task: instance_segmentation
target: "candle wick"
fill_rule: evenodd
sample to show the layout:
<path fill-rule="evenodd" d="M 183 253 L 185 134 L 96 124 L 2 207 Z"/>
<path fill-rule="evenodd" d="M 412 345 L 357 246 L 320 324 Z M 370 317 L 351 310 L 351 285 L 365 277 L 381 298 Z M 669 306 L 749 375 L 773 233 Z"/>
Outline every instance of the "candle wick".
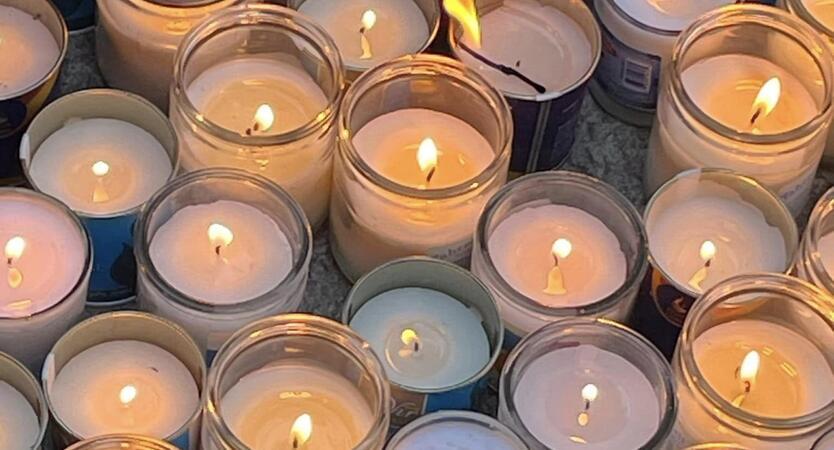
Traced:
<path fill-rule="evenodd" d="M 413 349 L 415 353 L 418 353 L 420 350 L 420 345 L 418 340 L 415 340 L 413 345 Z"/>
<path fill-rule="evenodd" d="M 554 265 L 557 269 L 559 266 L 559 257 L 557 255 L 553 254 L 554 261 Z"/>
<path fill-rule="evenodd" d="M 294 437 L 293 440 L 292 447 L 297 450 L 299 447 L 298 437 Z"/>
<path fill-rule="evenodd" d="M 497 70 L 506 75 L 516 77 L 534 89 L 537 93 L 542 94 L 546 92 L 547 90 L 544 86 L 534 81 L 514 68 L 506 65 L 495 62 L 480 54 L 463 43 L 463 42 L 459 42 L 459 46 L 465 51 L 481 62 L 492 68 Z"/>
<path fill-rule="evenodd" d="M 10 257 L 8 258 L 7 259 L 7 265 L 11 267 L 13 265 L 14 259 L 15 258 Z"/>
<path fill-rule="evenodd" d="M 587 411 L 590 409 L 591 401 L 587 400 L 585 400 L 585 403 L 584 410 Z"/>
<path fill-rule="evenodd" d="M 427 184 L 430 183 L 436 171 L 436 166 L 435 166 L 431 168 L 427 174 L 426 179 Z"/>
<path fill-rule="evenodd" d="M 753 114 L 750 120 L 750 125 L 754 125 L 755 123 L 762 113 L 763 110 L 760 106 Z"/>
<path fill-rule="evenodd" d="M 749 394 L 752 388 L 752 385 L 750 381 L 749 380 L 745 380 L 744 383 L 745 387 L 744 392 L 745 390 L 745 394 Z"/>
<path fill-rule="evenodd" d="M 222 247 L 221 245 L 217 245 L 215 248 L 215 252 L 218 257 L 221 256 L 221 251 Z"/>

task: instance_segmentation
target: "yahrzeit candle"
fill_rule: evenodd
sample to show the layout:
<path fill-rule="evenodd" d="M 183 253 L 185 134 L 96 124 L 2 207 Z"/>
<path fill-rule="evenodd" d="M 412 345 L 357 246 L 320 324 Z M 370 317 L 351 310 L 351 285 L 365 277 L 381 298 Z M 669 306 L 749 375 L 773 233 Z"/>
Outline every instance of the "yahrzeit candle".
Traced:
<path fill-rule="evenodd" d="M 144 313 L 123 311 L 96 316 L 77 325 L 58 341 L 49 356 L 42 372 L 43 386 L 50 409 L 57 425 L 55 436 L 56 444 L 66 446 L 83 439 L 118 433 L 139 434 L 169 441 L 183 450 L 195 450 L 198 443 L 193 439 L 200 423 L 200 400 L 206 369 L 202 355 L 193 341 L 183 329 L 169 321 Z"/>
<path fill-rule="evenodd" d="M 49 413 L 43 393 L 37 381 L 26 367 L 7 354 L 0 353 L 0 448 L 15 450 L 41 450 L 49 419 Z"/>
<path fill-rule="evenodd" d="M 80 221 L 67 207 L 50 197 L 28 190 L 4 187 L 0 192 L 0 249 L 3 253 L 0 281 L 0 351 L 7 352 L 25 364 L 30 370 L 37 371 L 49 350 L 62 334 L 79 320 L 84 310 L 92 265 L 90 244 L 87 233 Z"/>
<path fill-rule="evenodd" d="M 502 345 L 503 329 L 496 305 L 489 291 L 469 272 L 450 263 L 427 258 L 406 258 L 382 265 L 359 280 L 348 295 L 341 319 L 366 340 L 379 357 L 391 383 L 395 403 L 391 422 L 396 426 L 401 426 L 426 413 L 441 409 L 469 409 L 473 407 L 474 397 L 482 388 L 484 376 L 494 364 Z"/>
<path fill-rule="evenodd" d="M 334 0 L 291 0 L 290 5 L 319 24 L 333 39 L 345 64 L 348 78 L 352 80 L 366 70 L 381 63 L 409 54 L 416 54 L 425 50 L 436 34 L 439 26 L 440 8 L 437 0 L 364 0 L 345 2 Z"/>
<path fill-rule="evenodd" d="M 381 365 L 366 343 L 348 328 L 327 319 L 311 315 L 291 314 L 277 316 L 250 324 L 231 337 L 219 352 L 210 372 L 202 437 L 203 448 L 210 450 L 233 448 L 304 450 L 380 450 L 384 443 L 389 421 L 390 393 Z"/>
<path fill-rule="evenodd" d="M 96 53 L 99 67 L 109 86 L 139 94 L 148 99 L 164 111 L 169 106 L 168 95 L 173 76 L 174 55 L 186 32 L 211 13 L 240 3 L 244 0 L 97 0 L 98 19 L 96 33 Z"/>
<path fill-rule="evenodd" d="M 108 304 L 124 302 L 135 294 L 136 271 L 133 256 L 133 228 L 139 208 L 173 176 L 177 161 L 177 139 L 167 118 L 154 106 L 140 97 L 120 91 L 101 89 L 93 89 L 68 95 L 52 103 L 33 120 L 20 146 L 20 156 L 26 175 L 33 187 L 64 202 L 81 216 L 90 232 L 94 247 L 94 270 L 91 283 L 90 302 Z"/>
<path fill-rule="evenodd" d="M 830 359 L 834 334 L 830 299 L 810 284 L 784 275 L 761 274 L 736 277 L 721 283 L 704 294 L 695 305 L 687 318 L 673 362 L 679 397 L 679 412 L 672 442 L 675 448 L 700 442 L 729 441 L 757 449 L 809 448 L 827 430 L 834 415 L 834 368 Z"/>
<path fill-rule="evenodd" d="M 335 144 L 335 119 L 344 83 L 340 58 L 331 38 L 308 19 L 291 10 L 272 5 L 249 4 L 216 12 L 189 33 L 181 45 L 176 59 L 170 113 L 182 145 L 181 165 L 188 172 L 208 167 L 235 167 L 262 175 L 278 183 L 300 203 L 311 223 L 319 227 L 325 220 L 329 203 L 333 151 Z"/>
<path fill-rule="evenodd" d="M 312 249 L 312 237 L 310 227 L 299 205 L 281 188 L 265 178 L 235 169 L 206 169 L 180 177 L 160 191 L 149 203 L 138 223 L 136 236 L 137 260 L 140 268 L 138 301 L 143 308 L 180 324 L 192 334 L 200 347 L 211 357 L 225 340 L 245 324 L 260 318 L 294 310 L 300 305 L 306 284 Z"/>
<path fill-rule="evenodd" d="M 151 438 L 128 434 L 126 435 L 110 435 L 92 438 L 72 445 L 66 450 L 176 450 L 178 448 L 166 442 Z"/>
<path fill-rule="evenodd" d="M 576 318 L 549 324 L 526 337 L 511 353 L 501 375 L 498 419 L 518 433 L 533 450 L 557 449 L 619 449 L 662 448 L 675 420 L 676 404 L 674 387 L 669 365 L 659 352 L 644 338 L 626 327 L 607 320 Z"/>
<path fill-rule="evenodd" d="M 458 0 L 445 0 L 446 10 L 455 18 L 449 35 L 454 55 L 467 66 L 481 74 L 507 98 L 513 114 L 514 134 L 511 168 L 515 171 L 528 172 L 553 168 L 561 163 L 568 155 L 575 138 L 575 128 L 586 92 L 587 81 L 595 70 L 599 57 L 601 43 L 600 30 L 590 10 L 584 3 L 555 0 L 515 0 L 466 2 Z"/>
<path fill-rule="evenodd" d="M 829 189 L 818 201 L 810 216 L 801 242 L 800 253 L 796 266 L 798 276 L 814 284 L 825 292 L 834 293 L 834 214 L 834 189 Z"/>
<path fill-rule="evenodd" d="M 649 194 L 678 172 L 694 167 L 716 167 L 730 169 L 755 178 L 778 193 L 794 214 L 798 214 L 808 200 L 812 182 L 824 147 L 831 115 L 832 79 L 832 60 L 827 44 L 806 24 L 778 9 L 752 5 L 736 5 L 705 14 L 684 32 L 675 47 L 670 68 L 664 72 L 664 81 L 646 162 L 645 187 Z"/>
<path fill-rule="evenodd" d="M 412 422 L 397 433 L 386 446 L 386 450 L 423 450 L 428 448 L 434 450 L 528 450 L 527 446 L 507 427 L 491 417 L 472 412 L 460 411 L 441 411 L 424 416 Z"/>
<path fill-rule="evenodd" d="M 548 323 L 565 317 L 580 316 L 603 317 L 623 322 L 627 320 L 648 265 L 645 233 L 640 215 L 627 199 L 610 186 L 588 176 L 565 171 L 554 171 L 524 176 L 503 187 L 487 204 L 478 224 L 474 240 L 472 270 L 495 294 L 506 328 L 505 345 L 515 345 L 520 338 Z"/>
<path fill-rule="evenodd" d="M 50 0 L 1 0 L 0 5 L 0 49 L 4 62 L 0 68 L 0 150 L 0 184 L 7 185 L 21 182 L 21 170 L 15 150 L 20 138 L 20 131 L 39 110 L 54 87 L 67 48 L 68 36 L 66 25 L 60 13 Z"/>
<path fill-rule="evenodd" d="M 508 107 L 503 98 L 480 77 L 456 61 L 436 56 L 419 55 L 406 57 L 377 67 L 349 87 L 340 115 L 340 148 L 334 179 L 330 226 L 334 257 L 345 275 L 353 281 L 384 262 L 411 255 L 426 255 L 462 264 L 469 260 L 473 230 L 482 206 L 506 179 L 512 132 Z"/>
<path fill-rule="evenodd" d="M 741 274 L 759 272 L 785 273 L 791 270 L 798 246 L 798 231 L 789 211 L 773 193 L 754 180 L 728 171 L 706 169 L 683 172 L 659 189 L 649 202 L 644 213 L 650 256 L 651 268 L 632 320 L 635 327 L 654 342 L 665 354 L 671 355 L 681 326 L 691 305 L 705 290 L 730 277 Z"/>

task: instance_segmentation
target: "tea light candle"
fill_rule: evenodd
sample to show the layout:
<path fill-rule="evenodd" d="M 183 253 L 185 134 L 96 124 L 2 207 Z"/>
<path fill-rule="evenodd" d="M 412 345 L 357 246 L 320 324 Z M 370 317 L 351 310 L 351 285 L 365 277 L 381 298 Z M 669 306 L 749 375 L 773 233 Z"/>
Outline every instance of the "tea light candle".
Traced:
<path fill-rule="evenodd" d="M 392 382 L 411 389 L 432 390 L 452 387 L 474 376 L 489 363 L 491 354 L 490 343 L 482 324 L 482 319 L 461 302 L 444 293 L 430 289 L 413 287 L 392 289 L 369 300 L 360 307 L 350 321 L 350 326 L 366 339 L 381 358 L 387 374 Z"/>
<path fill-rule="evenodd" d="M 350 450 L 363 440 L 371 428 L 374 417 L 364 397 L 354 385 L 340 376 L 311 364 L 289 361 L 270 365 L 246 374 L 223 395 L 219 408 L 220 414 L 234 434 L 250 449 Z"/>
<path fill-rule="evenodd" d="M 192 374 L 176 357 L 159 347 L 145 342 L 124 340 L 105 342 L 86 349 L 69 360 L 52 379 L 46 370 L 46 386 L 54 415 L 68 429 L 82 438 L 115 433 L 133 433 L 166 439 L 186 424 L 199 407 L 200 394 Z"/>
<path fill-rule="evenodd" d="M 55 38 L 43 23 L 36 17 L 12 6 L 0 5 L 0 52 L 7 63 L 0 66 L 0 98 L 6 98 L 32 87 L 39 81 L 46 77 L 57 63 L 60 56 L 60 50 Z"/>
<path fill-rule="evenodd" d="M 9 449 L 27 449 L 34 448 L 40 437 L 40 424 L 37 416 L 31 405 L 21 393 L 4 381 L 0 380 L 0 448 Z"/>
<path fill-rule="evenodd" d="M 368 0 L 345 2 L 330 0 L 305 0 L 298 8 L 299 12 L 311 18 L 318 23 L 333 37 L 348 70 L 364 70 L 383 62 L 408 54 L 418 53 L 428 42 L 431 31 L 423 13 L 414 0 Z"/>
<path fill-rule="evenodd" d="M 222 200 L 211 203 L 187 206 L 177 212 L 155 232 L 150 244 L 150 258 L 161 276 L 176 289 L 188 296 L 212 305 L 234 304 L 258 297 L 270 291 L 288 275 L 293 265 L 292 249 L 286 235 L 274 220 L 256 208 L 236 201 Z"/>

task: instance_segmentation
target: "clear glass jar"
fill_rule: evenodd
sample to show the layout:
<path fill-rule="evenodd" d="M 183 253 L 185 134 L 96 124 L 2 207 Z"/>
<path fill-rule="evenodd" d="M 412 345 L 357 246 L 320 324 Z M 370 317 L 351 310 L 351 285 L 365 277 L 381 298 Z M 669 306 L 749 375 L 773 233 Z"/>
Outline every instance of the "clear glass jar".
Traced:
<path fill-rule="evenodd" d="M 39 383 L 28 369 L 15 359 L 4 353 L 0 352 L 0 383 L 6 383 L 23 396 L 25 400 L 29 403 L 35 416 L 37 417 L 39 429 L 36 441 L 31 443 L 30 450 L 41 450 L 44 446 L 44 441 L 49 423 L 49 410 L 42 390 Z"/>
<path fill-rule="evenodd" d="M 834 416 L 834 384 L 825 379 L 834 380 L 834 302 L 815 287 L 799 279 L 777 274 L 753 274 L 731 278 L 713 287 L 695 303 L 686 320 L 672 364 L 678 389 L 679 411 L 672 442 L 676 448 L 703 442 L 733 442 L 746 447 L 764 450 L 809 448 L 828 429 Z M 768 382 L 778 395 L 763 393 L 771 404 L 766 414 L 744 406 L 745 395 L 754 395 L 757 389 L 768 389 Z M 759 350 L 760 359 L 745 391 L 743 387 L 739 368 L 751 350 Z M 726 393 L 725 378 L 738 383 L 737 391 L 744 393 L 741 398 Z M 819 372 L 808 374 L 814 361 L 820 362 Z M 795 408 L 797 413 L 790 412 L 792 402 L 810 402 Z M 772 378 L 783 372 L 784 378 Z M 778 383 L 787 379 L 793 384 Z M 815 399 L 820 407 L 812 407 Z"/>
<path fill-rule="evenodd" d="M 161 190 L 150 200 L 137 223 L 136 232 L 136 252 L 138 268 L 138 302 L 143 309 L 169 319 L 185 327 L 210 358 L 227 338 L 244 325 L 259 318 L 296 310 L 300 305 L 307 282 L 312 250 L 312 234 L 303 212 L 287 193 L 275 184 L 259 176 L 235 169 L 204 169 L 178 178 Z M 255 208 L 273 220 L 287 237 L 291 249 L 293 261 L 289 272 L 283 280 L 275 279 L 275 285 L 270 291 L 251 299 L 241 299 L 236 303 L 213 304 L 190 296 L 176 289 L 160 274 L 150 254 L 150 245 L 157 231 L 177 213 L 187 206 L 210 204 L 219 200 L 235 201 Z"/>
<path fill-rule="evenodd" d="M 830 450 L 834 449 L 834 428 L 833 428 L 824 435 L 816 442 L 811 450 Z"/>
<path fill-rule="evenodd" d="M 173 77 L 174 55 L 185 34 L 196 24 L 212 12 L 241 3 L 245 0 L 97 0 L 96 53 L 99 67 L 108 85 L 123 90 L 136 93 L 146 98 L 164 111 L 168 109 L 168 93 Z"/>
<path fill-rule="evenodd" d="M 470 256 L 473 231 L 483 205 L 506 182 L 512 136 L 512 120 L 508 106 L 503 97 L 480 76 L 456 61 L 444 57 L 419 55 L 404 57 L 379 66 L 367 72 L 348 88 L 340 114 L 339 154 L 335 167 L 330 225 L 332 250 L 339 267 L 349 279 L 354 280 L 385 262 L 411 255 L 425 255 L 461 264 L 467 264 Z M 479 174 L 448 187 L 422 189 L 391 180 L 375 169 L 359 152 L 353 142 L 353 137 L 371 121 L 388 113 L 418 109 L 462 120 L 488 142 L 493 156 L 491 161 Z M 403 122 L 403 129 L 412 125 Z"/>
<path fill-rule="evenodd" d="M 544 423 L 552 433 L 561 433 L 565 447 L 579 445 L 564 432 L 571 422 L 581 421 L 582 412 L 588 413 L 586 425 L 592 425 L 594 420 L 594 402 L 607 397 L 610 401 L 620 399 L 599 407 L 614 406 L 619 413 L 607 416 L 606 429 L 594 431 L 606 433 L 611 432 L 618 441 L 604 440 L 612 437 L 585 436 L 584 439 L 600 448 L 637 449 L 657 449 L 665 442 L 674 424 L 677 410 L 674 382 L 669 364 L 654 346 L 640 335 L 625 326 L 605 319 L 575 318 L 548 324 L 529 335 L 510 353 L 501 375 L 498 418 L 517 433 L 529 446 L 531 450 L 544 450 L 558 448 L 543 442 L 533 433 L 542 432 Z M 532 381 L 526 379 L 528 374 L 533 377 L 559 375 L 564 379 L 542 380 L 554 387 L 539 394 L 550 397 L 552 403 L 542 400 L 535 403 L 519 398 L 519 391 Z M 630 446 L 621 441 L 629 435 L 638 431 L 622 420 L 646 422 L 653 419 L 645 414 L 650 411 L 656 414 L 656 428 L 638 430 L 649 436 L 645 442 Z M 567 416 L 554 413 L 578 403 L 577 415 Z M 597 395 L 589 397 L 579 392 L 585 392 L 586 382 L 597 388 Z M 563 350 L 571 353 L 558 361 L 550 358 Z M 554 371 L 543 370 L 538 361 L 553 366 Z M 576 390 L 568 392 L 574 379 L 578 384 Z M 533 410 L 536 405 L 542 408 L 541 414 L 535 414 Z M 587 407 L 583 410 L 581 404 L 584 397 Z M 652 398 L 639 398 L 648 394 Z"/>
<path fill-rule="evenodd" d="M 337 49 L 329 36 L 311 21 L 292 10 L 273 5 L 248 4 L 216 12 L 190 31 L 183 40 L 176 56 L 169 114 L 180 139 L 181 168 L 187 172 L 207 167 L 235 167 L 262 175 L 278 183 L 300 203 L 313 226 L 317 227 L 325 221 L 328 209 L 336 133 L 335 121 L 344 83 L 342 64 Z M 283 99 L 280 104 L 268 105 L 276 116 L 277 131 L 247 134 L 257 124 L 256 115 L 265 100 L 262 96 L 267 91 Z M 222 115 L 224 122 L 247 119 L 250 129 L 230 129 L 215 118 Z M 198 101 L 214 105 L 210 111 L 199 106 Z M 261 89 L 267 82 L 271 89 Z"/>
<path fill-rule="evenodd" d="M 724 7 L 704 15 L 682 33 L 674 48 L 669 70 L 664 71 L 656 119 L 650 140 L 644 180 L 646 193 L 651 193 L 677 173 L 690 168 L 709 167 L 730 169 L 756 179 L 779 194 L 794 214 L 798 214 L 808 200 L 813 179 L 824 148 L 832 111 L 832 63 L 827 44 L 808 26 L 786 12 L 770 7 L 744 4 Z M 784 87 L 773 109 L 773 121 L 768 122 L 767 112 L 761 114 L 763 106 L 754 107 L 754 98 L 767 80 L 775 76 L 780 79 Z M 738 102 L 750 96 L 750 108 Z M 745 126 L 728 124 L 735 121 L 743 122 Z M 779 102 L 789 104 L 779 110 Z"/>
<path fill-rule="evenodd" d="M 486 205 L 477 226 L 472 253 L 472 271 L 488 286 L 495 296 L 508 331 L 516 336 L 516 340 L 555 320 L 577 316 L 600 317 L 625 322 L 629 315 L 648 266 L 647 257 L 647 240 L 640 215 L 631 203 L 621 194 L 609 185 L 589 176 L 567 171 L 552 171 L 524 176 L 504 186 Z M 495 229 L 506 219 L 514 214 L 529 208 L 537 208 L 546 205 L 563 205 L 578 209 L 600 220 L 616 237 L 625 256 L 626 274 L 624 283 L 610 295 L 580 307 L 552 307 L 544 305 L 520 292 L 507 281 L 498 269 L 490 253 L 489 243 Z M 553 242 L 543 242 L 548 249 Z"/>
<path fill-rule="evenodd" d="M 76 443 L 65 450 L 176 450 L 178 448 L 168 443 L 151 438 L 135 435 L 108 435 L 94 438 Z"/>
<path fill-rule="evenodd" d="M 827 246 L 822 243 L 823 239 L 834 231 L 834 189 L 829 189 L 818 201 L 811 214 L 802 239 L 799 258 L 796 264 L 796 269 L 798 276 L 814 284 L 821 289 L 830 294 L 834 295 L 834 266 L 827 270 L 825 264 L 826 260 L 822 253 L 829 251 Z"/>
<path fill-rule="evenodd" d="M 218 354 L 209 374 L 202 434 L 202 445 L 208 450 L 245 450 L 249 448 L 233 432 L 224 416 L 224 396 L 243 378 L 259 370 L 277 368 L 284 364 L 295 364 L 299 366 L 314 367 L 355 387 L 373 415 L 373 420 L 364 438 L 354 446 L 354 450 L 378 450 L 383 447 L 388 429 L 391 400 L 389 386 L 380 362 L 370 349 L 368 344 L 347 327 L 326 318 L 303 314 L 287 314 L 264 319 L 246 326 L 229 339 Z"/>
<path fill-rule="evenodd" d="M 412 422 L 398 431 L 387 444 L 386 450 L 411 449 L 428 448 L 431 444 L 442 440 L 446 442 L 446 436 L 459 436 L 457 443 L 467 442 L 470 449 L 479 448 L 485 449 L 496 448 L 507 450 L 528 450 L 527 445 L 506 426 L 489 416 L 467 411 L 440 411 L 422 417 Z M 453 447 L 455 441 L 451 441 L 449 445 Z"/>

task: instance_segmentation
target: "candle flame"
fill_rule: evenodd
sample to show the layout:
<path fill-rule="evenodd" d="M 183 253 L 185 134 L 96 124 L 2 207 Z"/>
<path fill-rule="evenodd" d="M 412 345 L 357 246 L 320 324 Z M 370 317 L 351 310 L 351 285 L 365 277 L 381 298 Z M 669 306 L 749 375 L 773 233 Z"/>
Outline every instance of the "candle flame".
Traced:
<path fill-rule="evenodd" d="M 438 149 L 432 138 L 425 138 L 419 145 L 417 153 L 417 161 L 420 169 L 423 173 L 427 173 L 426 179 L 429 183 L 436 170 L 438 162 Z"/>
<path fill-rule="evenodd" d="M 293 450 L 297 450 L 309 440 L 311 436 L 313 426 L 311 416 L 305 413 L 296 418 L 291 428 L 290 438 Z"/>
<path fill-rule="evenodd" d="M 567 258 L 572 252 L 572 244 L 568 239 L 560 238 L 553 242 L 551 249 L 552 254 L 557 258 Z"/>
<path fill-rule="evenodd" d="M 230 245 L 234 239 L 234 236 L 231 230 L 227 227 L 218 223 L 212 223 L 208 228 L 208 236 L 211 243 L 215 248 L 216 252 L 219 254 L 221 249 Z"/>
<path fill-rule="evenodd" d="M 758 352 L 753 350 L 746 354 L 741 364 L 739 371 L 739 378 L 746 383 L 752 383 L 755 379 L 758 373 L 760 365 L 760 356 Z"/>
<path fill-rule="evenodd" d="M 711 260 L 715 255 L 717 251 L 716 245 L 710 240 L 706 240 L 701 245 L 699 253 L 702 260 L 707 261 Z"/>
<path fill-rule="evenodd" d="M 109 200 L 109 195 L 104 187 L 102 177 L 106 176 L 110 171 L 110 165 L 104 161 L 96 161 L 91 167 L 91 171 L 97 178 L 92 198 L 93 203 L 101 203 Z"/>
<path fill-rule="evenodd" d="M 583 400 L 589 404 L 597 399 L 599 392 L 598 387 L 594 384 L 587 384 L 582 388 L 581 393 Z"/>
<path fill-rule="evenodd" d="M 261 104 L 257 109 L 254 118 L 254 124 L 252 129 L 255 131 L 267 131 L 274 125 L 275 117 L 273 109 L 267 104 Z"/>
<path fill-rule="evenodd" d="M 419 337 L 416 331 L 409 328 L 405 328 L 402 332 L 400 337 L 403 344 L 407 346 L 412 346 L 419 341 Z"/>
<path fill-rule="evenodd" d="M 465 34 L 477 49 L 481 47 L 481 34 L 479 18 L 475 2 L 475 0 L 444 0 L 443 5 L 448 14 L 459 22 L 463 29 Z"/>
<path fill-rule="evenodd" d="M 10 265 L 16 260 L 21 257 L 25 249 L 26 245 L 26 241 L 22 237 L 18 236 L 14 236 L 7 241 L 5 245 L 4 251 L 7 262 Z"/>
<path fill-rule="evenodd" d="M 138 395 L 138 391 L 136 387 L 132 385 L 126 385 L 120 390 L 119 397 L 120 402 L 125 406 L 131 403 Z"/>
<path fill-rule="evenodd" d="M 90 167 L 94 175 L 100 177 L 104 176 L 108 174 L 110 170 L 110 166 L 107 162 L 103 161 L 97 161 Z"/>
<path fill-rule="evenodd" d="M 772 77 L 765 82 L 761 88 L 752 106 L 752 111 L 751 124 L 755 123 L 761 115 L 768 116 L 777 105 L 780 99 L 781 93 L 781 83 L 779 77 Z"/>
<path fill-rule="evenodd" d="M 363 14 L 361 18 L 362 28 L 363 32 L 366 32 L 373 28 L 376 23 L 377 19 L 377 14 L 371 9 L 367 9 Z"/>
<path fill-rule="evenodd" d="M 367 39 L 366 33 L 373 28 L 377 20 L 377 15 L 373 10 L 369 9 L 364 12 L 361 18 L 362 27 L 360 29 L 360 44 L 362 52 L 360 59 L 369 59 L 373 57 L 370 41 Z"/>

